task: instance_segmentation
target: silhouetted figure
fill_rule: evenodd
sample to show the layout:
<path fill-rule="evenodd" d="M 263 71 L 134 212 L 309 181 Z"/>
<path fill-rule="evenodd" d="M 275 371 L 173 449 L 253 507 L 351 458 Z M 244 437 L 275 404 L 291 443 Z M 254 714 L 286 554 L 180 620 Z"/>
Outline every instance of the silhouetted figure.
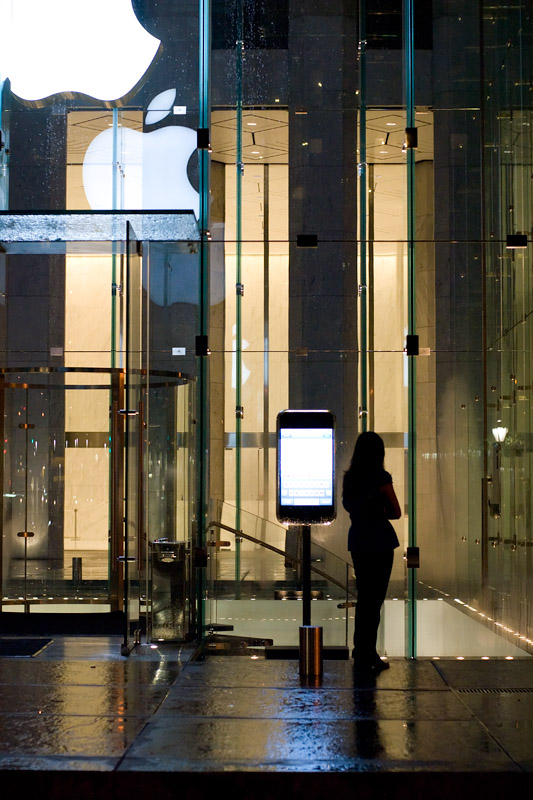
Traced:
<path fill-rule="evenodd" d="M 392 477 L 384 468 L 385 447 L 380 435 L 370 431 L 361 433 L 356 442 L 350 466 L 345 474 L 343 482 L 343 505 L 350 515 L 351 525 L 349 530 L 348 545 L 353 561 L 356 579 L 357 595 L 353 650 L 354 666 L 363 671 L 374 672 L 388 668 L 388 663 L 382 661 L 377 653 L 376 644 L 381 608 L 385 598 L 393 563 L 394 550 L 400 544 L 389 519 L 400 519 L 401 511 L 392 483 Z"/>

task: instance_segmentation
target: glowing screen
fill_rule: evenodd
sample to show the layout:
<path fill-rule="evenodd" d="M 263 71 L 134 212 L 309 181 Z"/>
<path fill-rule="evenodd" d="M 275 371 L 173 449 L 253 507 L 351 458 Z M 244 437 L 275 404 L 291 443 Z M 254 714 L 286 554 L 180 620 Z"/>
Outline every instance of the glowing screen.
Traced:
<path fill-rule="evenodd" d="M 282 505 L 313 506 L 331 506 L 333 502 L 333 473 L 334 449 L 333 430 L 329 428 L 281 428 L 280 433 L 280 500 Z"/>

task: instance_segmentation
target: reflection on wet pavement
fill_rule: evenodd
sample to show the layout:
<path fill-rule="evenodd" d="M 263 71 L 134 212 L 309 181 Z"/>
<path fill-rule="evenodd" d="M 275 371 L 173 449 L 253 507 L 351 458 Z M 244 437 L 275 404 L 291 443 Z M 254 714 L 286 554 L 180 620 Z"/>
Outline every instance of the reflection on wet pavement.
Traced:
<path fill-rule="evenodd" d="M 273 773 L 485 772 L 509 774 L 533 770 L 533 667 L 530 661 L 391 661 L 391 669 L 366 682 L 354 676 L 350 662 L 325 660 L 323 678 L 310 687 L 298 675 L 298 662 L 228 656 L 187 663 L 191 652 L 176 645 L 140 648 L 128 658 L 120 657 L 119 640 L 112 637 L 59 637 L 36 658 L 5 658 L 0 660 L 0 768 L 5 770 L 78 771 L 94 773 L 252 772 Z"/>

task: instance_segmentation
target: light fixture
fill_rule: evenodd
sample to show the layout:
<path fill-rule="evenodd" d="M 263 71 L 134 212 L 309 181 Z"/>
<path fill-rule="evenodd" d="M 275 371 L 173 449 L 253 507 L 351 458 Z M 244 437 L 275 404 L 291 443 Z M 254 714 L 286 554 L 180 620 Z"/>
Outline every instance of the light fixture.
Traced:
<path fill-rule="evenodd" d="M 528 243 L 526 234 L 515 233 L 513 234 L 508 234 L 506 238 L 506 249 L 515 249 L 526 248 Z"/>
<path fill-rule="evenodd" d="M 508 428 L 502 426 L 498 426 L 492 429 L 492 433 L 496 442 L 500 444 L 504 442 L 508 432 Z"/>
<path fill-rule="evenodd" d="M 489 494 L 488 503 L 491 516 L 495 519 L 499 519 L 501 515 L 501 453 L 502 447 L 509 429 L 499 424 L 491 430 L 495 440 L 492 445 L 492 475 L 489 481 Z M 501 424 L 501 419 L 496 422 Z"/>

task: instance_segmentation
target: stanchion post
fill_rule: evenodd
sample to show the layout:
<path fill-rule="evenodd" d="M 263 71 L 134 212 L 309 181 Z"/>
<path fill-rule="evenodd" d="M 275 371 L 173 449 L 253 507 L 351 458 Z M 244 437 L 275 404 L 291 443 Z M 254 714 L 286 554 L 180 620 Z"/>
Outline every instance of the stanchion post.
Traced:
<path fill-rule="evenodd" d="M 303 609 L 302 626 L 311 626 L 311 529 L 310 525 L 301 525 L 302 547 L 302 591 Z"/>
<path fill-rule="evenodd" d="M 323 671 L 323 653 L 322 649 L 323 639 L 323 629 L 319 626 L 304 626 L 299 627 L 299 671 L 301 676 L 309 677 L 313 677 L 321 676 Z"/>

